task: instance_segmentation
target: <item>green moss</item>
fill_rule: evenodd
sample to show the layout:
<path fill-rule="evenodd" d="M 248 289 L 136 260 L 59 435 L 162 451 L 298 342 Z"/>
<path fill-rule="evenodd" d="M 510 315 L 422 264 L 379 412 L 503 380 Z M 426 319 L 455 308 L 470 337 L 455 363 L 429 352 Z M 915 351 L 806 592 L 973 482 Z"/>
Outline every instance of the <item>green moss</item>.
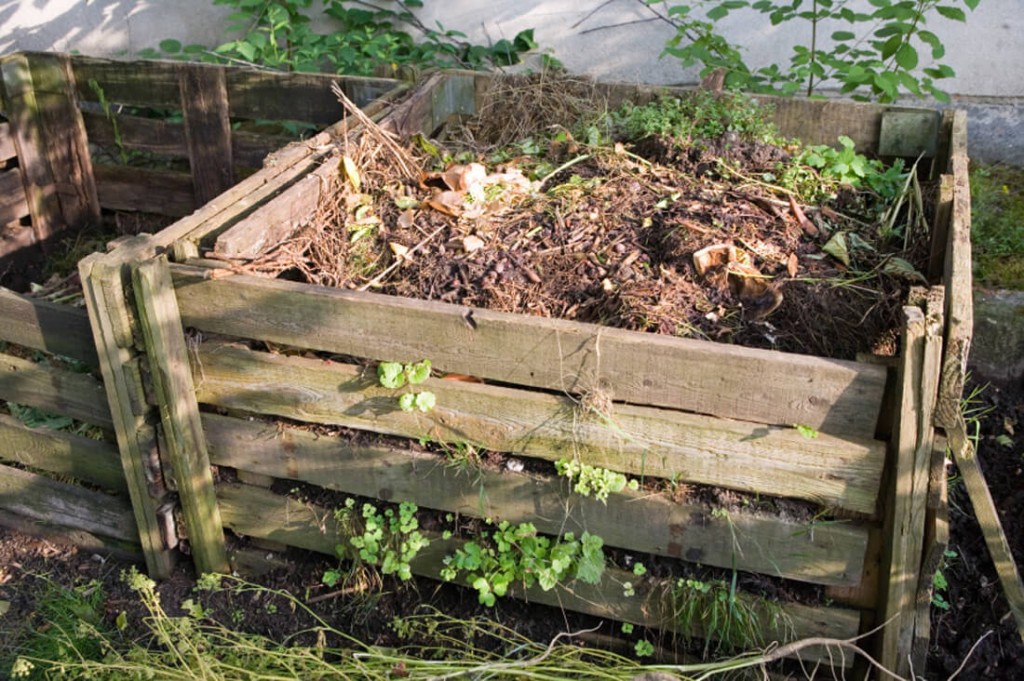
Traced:
<path fill-rule="evenodd" d="M 975 268 L 974 274 L 976 283 L 987 286 L 1024 290 L 1024 170 L 1007 166 L 978 164 L 972 166 L 970 174 L 972 205 L 972 237 Z"/>

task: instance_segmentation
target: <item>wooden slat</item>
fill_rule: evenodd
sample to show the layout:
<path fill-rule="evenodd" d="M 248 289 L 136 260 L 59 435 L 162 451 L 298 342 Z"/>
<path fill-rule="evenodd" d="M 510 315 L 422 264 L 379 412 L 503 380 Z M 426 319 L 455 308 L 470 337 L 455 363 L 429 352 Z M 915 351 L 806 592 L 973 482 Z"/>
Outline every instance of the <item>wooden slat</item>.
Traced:
<path fill-rule="evenodd" d="M 610 415 L 579 414 L 571 398 L 546 393 L 435 379 L 427 384 L 437 398 L 438 406 L 427 415 L 398 411 L 396 393 L 379 387 L 369 372 L 350 365 L 252 351 L 238 346 L 204 343 L 193 358 L 197 396 L 201 403 L 312 422 L 341 425 L 406 437 L 469 443 L 484 449 L 517 453 L 551 460 L 578 455 L 586 463 L 636 475 L 670 478 L 775 496 L 796 497 L 865 514 L 874 513 L 884 456 L 884 443 L 820 434 L 816 439 L 805 438 L 795 430 L 658 409 L 616 404 Z"/>
<path fill-rule="evenodd" d="M 101 536 L 80 530 L 75 530 L 65 527 L 58 527 L 37 519 L 27 517 L 0 509 L 0 526 L 26 535 L 50 539 L 58 543 L 65 544 L 70 543 L 89 553 L 111 556 L 128 563 L 141 563 L 143 559 L 137 541 L 123 541 Z"/>
<path fill-rule="evenodd" d="M 77 56 L 71 59 L 79 98 L 84 101 L 97 101 L 98 96 L 89 82 L 94 80 L 108 102 L 131 106 L 178 109 L 180 105 L 180 96 L 177 73 L 180 62 L 173 61 L 143 60 L 122 61 L 91 57 Z M 202 65 L 208 69 L 217 70 L 224 67 L 214 65 Z"/>
<path fill-rule="evenodd" d="M 113 155 L 118 153 L 118 138 L 126 150 L 177 158 L 187 158 L 184 127 L 179 123 L 171 123 L 164 120 L 134 116 L 122 113 L 115 114 L 118 129 L 115 134 L 114 124 L 104 113 L 84 111 L 82 115 L 90 143 L 108 149 Z"/>
<path fill-rule="evenodd" d="M 268 71 L 229 69 L 227 73 L 227 84 L 232 116 L 253 119 L 304 121 L 325 127 L 344 118 L 343 108 L 331 91 L 331 82 L 338 82 L 348 97 L 361 108 L 395 88 L 399 81 L 388 79 L 302 73 L 279 73 Z"/>
<path fill-rule="evenodd" d="M 126 274 L 123 267 L 109 255 L 93 254 L 79 261 L 79 270 L 103 377 L 106 401 L 110 408 L 122 465 L 137 529 L 149 576 L 160 579 L 170 575 L 173 565 L 173 556 L 169 547 L 171 538 L 163 536 L 158 509 L 165 500 L 158 451 L 145 414 L 138 414 L 132 407 L 132 396 L 142 393 L 130 368 L 135 356 L 129 349 L 133 342 L 128 311 L 124 293 Z"/>
<path fill-rule="evenodd" d="M 115 445 L 68 433 L 41 428 L 28 428 L 12 417 L 0 414 L 0 460 L 12 462 L 90 483 L 115 492 L 127 492 L 117 449 Z"/>
<path fill-rule="evenodd" d="M 202 205 L 234 185 L 231 137 L 231 126 L 228 110 L 228 97 L 224 70 L 215 70 L 195 68 L 190 64 L 182 64 L 179 71 L 179 78 L 186 139 L 196 202 Z"/>
<path fill-rule="evenodd" d="M 247 536 L 260 537 L 334 556 L 339 545 L 348 552 L 347 538 L 334 520 L 330 509 L 296 501 L 258 488 L 235 484 L 220 484 L 217 491 L 226 527 Z M 514 589 L 513 594 L 534 603 L 546 604 L 635 624 L 700 635 L 699 622 L 681 623 L 670 618 L 668 605 L 663 599 L 672 586 L 664 580 L 651 579 L 640 582 L 630 573 L 609 567 L 601 584 L 594 586 L 578 582 L 547 592 L 535 588 L 524 592 Z M 815 636 L 846 638 L 856 636 L 860 617 L 855 611 L 838 608 L 812 607 L 786 602 L 778 603 L 782 616 L 774 627 L 766 616 L 760 628 L 766 640 L 791 640 Z M 443 557 L 451 553 L 460 545 L 457 539 L 444 540 L 437 533 L 423 532 L 432 542 L 411 561 L 412 572 L 438 580 Z M 636 596 L 624 596 L 621 584 L 626 581 L 636 583 Z M 740 600 L 750 598 L 747 594 L 739 593 Z"/>
<path fill-rule="evenodd" d="M 912 658 L 915 669 L 923 668 L 931 643 L 931 614 L 934 591 L 934 577 L 942 565 L 949 542 L 948 492 L 946 465 L 947 442 L 945 437 L 939 436 L 934 439 L 931 462 L 928 510 L 925 527 L 925 546 L 916 601 L 916 609 Z"/>
<path fill-rule="evenodd" d="M 13 138 L 9 122 L 0 122 L 0 166 L 11 159 L 16 158 L 17 153 L 14 138 Z"/>
<path fill-rule="evenodd" d="M 914 543 L 922 539 L 912 521 L 917 495 L 922 493 L 927 499 L 927 490 L 914 490 L 914 483 L 923 477 L 918 469 L 917 442 L 923 409 L 923 401 L 921 389 L 926 328 L 925 316 L 918 307 L 905 307 L 899 371 L 900 410 L 891 447 L 887 471 L 890 481 L 885 495 L 886 517 L 883 533 L 883 595 L 882 620 L 886 625 L 882 632 L 880 661 L 883 666 L 902 676 L 911 650 L 918 571 L 920 564 L 920 544 Z M 923 478 L 927 480 L 927 458 Z"/>
<path fill-rule="evenodd" d="M 196 203 L 191 177 L 188 173 L 100 164 L 94 167 L 100 203 L 103 208 L 112 210 L 139 211 L 174 217 L 188 215 L 195 209 Z"/>
<path fill-rule="evenodd" d="M 171 266 L 185 325 L 211 332 L 381 360 L 411 361 L 429 357 L 438 369 L 578 395 L 598 388 L 617 401 L 669 407 L 754 422 L 784 425 L 803 424 L 825 433 L 873 437 L 883 394 L 885 367 L 634 332 L 587 324 L 474 309 L 453 305 L 244 276 L 210 279 L 209 269 Z"/>
<path fill-rule="evenodd" d="M 472 516 L 534 523 L 541 532 L 586 531 L 602 537 L 607 545 L 721 567 L 831 585 L 851 585 L 859 582 L 868 538 L 866 527 L 824 523 L 818 526 L 737 512 L 725 517 L 711 517 L 704 506 L 676 503 L 664 496 L 626 490 L 610 496 L 606 504 L 570 493 L 563 479 L 484 469 L 457 471 L 434 455 L 380 446 L 353 446 L 343 438 L 324 436 L 297 429 L 206 414 L 203 419 L 213 463 L 276 478 L 293 479 L 361 496 L 410 501 L 420 506 Z"/>
<path fill-rule="evenodd" d="M 261 168 L 267 156 L 293 142 L 291 138 L 281 135 L 271 135 L 261 134 L 244 131 L 232 131 L 232 155 L 235 165 L 236 175 L 240 168 Z"/>
<path fill-rule="evenodd" d="M 0 225 L 14 222 L 30 214 L 24 188 L 22 172 L 20 168 L 13 168 L 5 171 L 0 171 Z"/>
<path fill-rule="evenodd" d="M 68 56 L 58 55 L 16 53 L 0 60 L 0 66 L 8 99 L 8 113 L 25 183 L 25 189 L 37 239 L 44 242 L 67 225 L 77 226 L 89 220 L 98 221 L 100 212 L 85 132 L 74 89 L 74 81 Z"/>
<path fill-rule="evenodd" d="M 969 183 L 968 158 L 966 151 L 966 112 L 955 111 L 953 117 L 950 155 L 951 173 L 953 177 L 953 194 L 952 217 L 945 249 L 944 283 L 946 288 L 946 341 L 943 373 L 936 413 L 936 424 L 947 429 L 955 426 L 960 416 L 960 403 L 967 371 L 967 363 L 973 329 L 973 305 L 971 235 L 971 203 Z"/>
<path fill-rule="evenodd" d="M 336 171 L 329 162 L 293 184 L 272 201 L 261 206 L 220 235 L 215 244 L 214 251 L 217 257 L 228 259 L 252 259 L 267 251 L 271 246 L 281 243 L 290 237 L 313 216 L 319 204 L 321 192 L 328 184 L 330 174 Z"/>
<path fill-rule="evenodd" d="M 225 573 L 228 568 L 222 525 L 215 497 L 212 474 L 189 365 L 186 343 L 169 275 L 166 255 L 133 266 L 133 280 L 136 303 L 145 340 L 146 350 L 163 429 L 163 437 L 183 509 L 187 531 L 196 568 L 201 573 Z"/>
<path fill-rule="evenodd" d="M 58 482 L 47 477 L 0 464 L 0 508 L 53 525 L 84 531 L 106 537 L 133 542 L 138 538 L 130 508 L 125 498 L 85 489 L 81 486 Z"/>
<path fill-rule="evenodd" d="M 10 355 L 0 353 L 0 398 L 55 414 L 67 416 L 91 424 L 107 428 L 112 426 L 110 412 L 106 403 L 103 385 L 93 377 L 39 364 Z"/>
<path fill-rule="evenodd" d="M 0 339 L 25 347 L 48 352 L 77 360 L 91 367 L 98 367 L 98 360 L 86 310 L 30 298 L 0 287 L 0 319 L 4 320 L 0 327 Z"/>

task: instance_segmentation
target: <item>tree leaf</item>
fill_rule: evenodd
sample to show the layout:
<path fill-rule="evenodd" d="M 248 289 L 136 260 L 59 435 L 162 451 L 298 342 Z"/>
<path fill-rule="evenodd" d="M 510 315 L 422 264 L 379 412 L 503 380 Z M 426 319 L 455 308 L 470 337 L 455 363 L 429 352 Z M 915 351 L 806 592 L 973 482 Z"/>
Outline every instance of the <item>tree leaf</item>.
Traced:
<path fill-rule="evenodd" d="M 180 41 L 173 39 L 164 39 L 159 44 L 160 50 L 168 54 L 174 54 L 179 53 L 182 49 L 182 44 Z"/>
<path fill-rule="evenodd" d="M 927 281 L 923 275 L 915 269 L 913 265 L 903 258 L 895 257 L 890 257 L 884 264 L 882 268 L 882 272 L 890 275 L 900 277 L 912 281 L 927 284 Z"/>
<path fill-rule="evenodd" d="M 957 21 L 966 22 L 966 15 L 962 9 L 952 6 L 939 6 L 935 8 L 939 14 L 946 18 Z"/>
<path fill-rule="evenodd" d="M 844 231 L 839 231 L 831 237 L 827 243 L 822 248 L 823 251 L 834 257 L 848 267 L 850 264 L 850 256 Z"/>
<path fill-rule="evenodd" d="M 917 51 L 913 46 L 904 41 L 895 54 L 895 61 L 900 67 L 909 71 L 917 67 L 919 60 Z"/>

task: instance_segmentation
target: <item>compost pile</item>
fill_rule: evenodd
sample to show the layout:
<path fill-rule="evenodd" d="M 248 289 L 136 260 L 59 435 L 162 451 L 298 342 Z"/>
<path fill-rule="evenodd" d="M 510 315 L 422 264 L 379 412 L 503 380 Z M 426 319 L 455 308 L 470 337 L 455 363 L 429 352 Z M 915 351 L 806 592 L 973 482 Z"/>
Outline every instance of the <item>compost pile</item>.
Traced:
<path fill-rule="evenodd" d="M 697 91 L 688 99 L 668 99 L 610 114 L 590 81 L 547 75 L 499 78 L 478 117 L 444 129 L 440 140 L 418 136 L 402 145 L 376 127 L 344 145 L 332 186 L 323 192 L 315 219 L 301 233 L 250 263 L 247 270 L 302 279 L 308 282 L 517 313 L 596 323 L 615 327 L 847 359 L 860 353 L 893 354 L 901 323 L 900 310 L 910 285 L 922 282 L 928 249 L 925 198 L 913 174 L 890 168 L 875 184 L 862 172 L 866 158 L 819 158 L 768 132 L 767 112 L 750 100 L 728 92 Z M 835 176 L 836 169 L 859 182 L 855 188 Z"/>

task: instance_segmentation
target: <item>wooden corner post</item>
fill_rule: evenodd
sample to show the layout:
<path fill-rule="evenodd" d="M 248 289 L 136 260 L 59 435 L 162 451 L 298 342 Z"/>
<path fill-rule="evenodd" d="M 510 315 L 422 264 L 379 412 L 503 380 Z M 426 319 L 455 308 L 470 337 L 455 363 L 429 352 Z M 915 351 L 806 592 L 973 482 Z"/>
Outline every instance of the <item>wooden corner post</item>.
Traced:
<path fill-rule="evenodd" d="M 186 528 L 197 570 L 201 573 L 221 573 L 229 571 L 222 524 L 215 494 L 209 459 L 189 364 L 188 351 L 166 256 L 161 255 L 133 266 L 134 291 L 164 435 L 163 440 L 173 471 L 184 514 Z"/>
<path fill-rule="evenodd" d="M 138 354 L 135 347 L 132 312 L 125 291 L 127 272 L 122 262 L 113 255 L 95 253 L 80 261 L 79 270 L 93 334 L 126 480 L 148 572 L 155 579 L 169 577 L 174 561 L 173 547 L 176 542 L 169 496 L 162 472 L 155 430 L 148 417 L 152 410 L 145 402 L 141 373 L 137 371 Z"/>

